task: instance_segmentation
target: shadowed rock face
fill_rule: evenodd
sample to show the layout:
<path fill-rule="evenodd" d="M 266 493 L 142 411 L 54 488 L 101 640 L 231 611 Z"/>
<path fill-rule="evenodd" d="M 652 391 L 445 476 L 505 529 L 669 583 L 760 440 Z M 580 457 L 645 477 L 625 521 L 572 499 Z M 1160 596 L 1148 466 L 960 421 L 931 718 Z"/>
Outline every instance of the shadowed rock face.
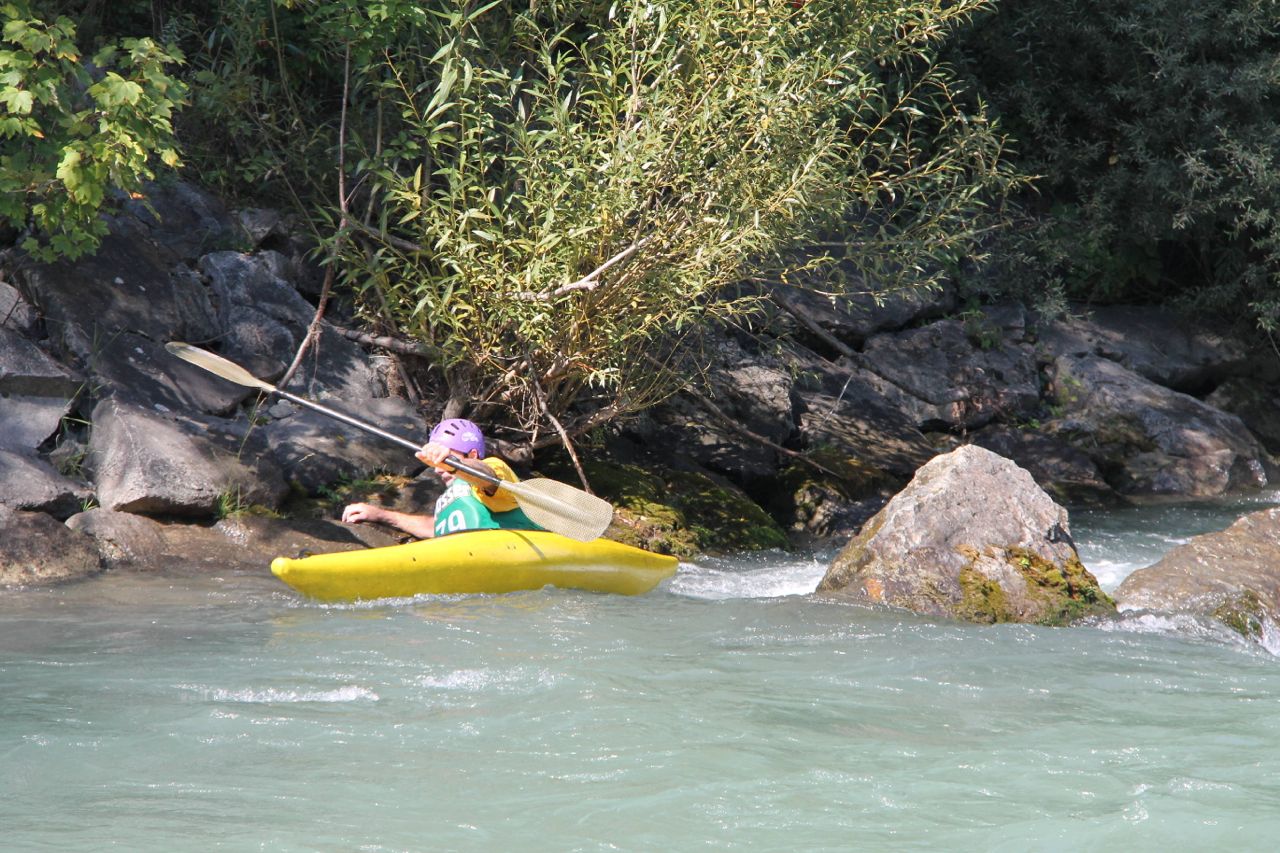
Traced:
<path fill-rule="evenodd" d="M 1225 530 L 1199 536 L 1171 551 L 1156 564 L 1130 573 L 1114 594 L 1121 609 L 1184 612 L 1215 618 L 1248 637 L 1258 634 L 1265 620 L 1274 621 L 1280 610 L 1280 507 L 1245 515 Z"/>
<path fill-rule="evenodd" d="M 1240 419 L 1191 397 L 1155 384 L 1111 360 L 1093 356 L 1061 356 L 1054 362 L 1052 384 L 1065 415 L 1049 426 L 1052 431 L 1090 449 L 1091 455 L 1116 489 L 1123 494 L 1210 496 L 1267 485 L 1272 466 L 1268 454 Z"/>
<path fill-rule="evenodd" d="M 1044 493 L 1025 470 L 985 449 L 970 445 L 931 460 L 919 470 L 911 483 L 877 514 L 835 559 L 818 589 L 866 602 L 890 604 L 925 614 L 982 622 L 1013 621 L 1061 624 L 1091 613 L 1111 611 L 1113 606 L 1094 578 L 1081 564 L 1070 537 L 1067 512 Z"/>

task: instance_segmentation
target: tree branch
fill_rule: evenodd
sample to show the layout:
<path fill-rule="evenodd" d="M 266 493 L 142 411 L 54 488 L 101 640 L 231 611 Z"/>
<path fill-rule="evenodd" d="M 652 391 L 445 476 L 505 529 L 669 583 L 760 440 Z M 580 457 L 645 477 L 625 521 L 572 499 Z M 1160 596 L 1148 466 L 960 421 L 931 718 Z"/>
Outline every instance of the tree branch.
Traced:
<path fill-rule="evenodd" d="M 528 291 L 521 292 L 516 295 L 520 301 L 547 301 L 577 290 L 593 290 L 601 284 L 598 279 L 599 275 L 618 263 L 628 258 L 651 241 L 653 236 L 648 236 L 636 242 L 608 260 L 587 275 L 577 281 L 563 285 L 552 290 L 544 290 L 536 293 Z"/>

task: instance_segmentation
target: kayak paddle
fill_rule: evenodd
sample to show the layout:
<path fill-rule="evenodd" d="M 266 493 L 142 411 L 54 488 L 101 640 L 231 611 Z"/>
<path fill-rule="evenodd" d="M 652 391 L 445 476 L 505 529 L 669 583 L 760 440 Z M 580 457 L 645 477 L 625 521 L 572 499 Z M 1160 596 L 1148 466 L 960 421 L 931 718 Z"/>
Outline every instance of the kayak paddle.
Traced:
<path fill-rule="evenodd" d="M 473 466 L 452 455 L 444 459 L 449 465 L 489 484 L 508 491 L 531 520 L 550 531 L 584 542 L 599 538 L 612 521 L 614 509 L 607 501 L 559 481 L 537 478 L 514 483 L 500 479 L 486 466 Z M 164 348 L 173 355 L 236 384 L 265 391 L 416 452 L 421 449 L 421 445 L 346 414 L 283 390 L 254 376 L 242 367 L 218 355 L 183 342 L 168 342 Z"/>

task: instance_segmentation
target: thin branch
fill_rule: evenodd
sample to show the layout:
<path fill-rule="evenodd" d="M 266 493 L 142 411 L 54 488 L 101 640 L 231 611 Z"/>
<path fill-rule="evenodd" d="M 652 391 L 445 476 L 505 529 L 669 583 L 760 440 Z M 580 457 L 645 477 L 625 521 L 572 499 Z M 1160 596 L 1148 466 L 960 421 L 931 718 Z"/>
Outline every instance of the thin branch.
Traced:
<path fill-rule="evenodd" d="M 811 332 L 836 351 L 847 358 L 856 359 L 858 353 L 824 329 L 806 312 L 784 295 L 776 283 L 759 281 L 759 283 L 768 285 L 769 298 L 794 317 Z"/>
<path fill-rule="evenodd" d="M 367 235 L 383 242 L 392 247 L 406 252 L 419 253 L 426 253 L 427 249 L 417 243 L 398 237 L 376 228 L 352 217 L 347 223 Z"/>
<path fill-rule="evenodd" d="M 577 281 L 563 285 L 550 291 L 546 290 L 536 293 L 527 291 L 516 294 L 518 299 L 524 301 L 547 301 L 577 290 L 593 290 L 600 285 L 598 277 L 609 268 L 633 255 L 652 240 L 653 236 L 647 236 L 636 242 L 608 260 L 587 275 Z"/>
<path fill-rule="evenodd" d="M 351 75 L 350 46 L 348 42 L 344 58 L 344 81 L 338 143 L 338 196 L 340 215 L 337 233 L 314 316 L 300 344 L 292 362 L 278 383 L 281 388 L 285 387 L 295 375 L 308 349 L 318 338 L 320 328 L 332 290 L 335 272 L 341 254 L 348 217 L 348 203 L 345 173 L 345 149 L 346 127 Z"/>
<path fill-rule="evenodd" d="M 400 354 L 419 356 L 431 359 L 438 359 L 440 355 L 439 351 L 420 342 L 407 340 L 385 335 L 376 335 L 369 333 L 330 324 L 325 324 L 345 338 L 367 346 L 376 347 Z"/>
<path fill-rule="evenodd" d="M 558 433 L 561 442 L 568 454 L 576 471 L 585 491 L 592 493 L 589 482 L 572 442 L 563 425 L 550 411 L 547 405 L 545 394 L 540 383 L 535 377 L 531 383 L 537 403 L 544 417 L 548 419 Z"/>

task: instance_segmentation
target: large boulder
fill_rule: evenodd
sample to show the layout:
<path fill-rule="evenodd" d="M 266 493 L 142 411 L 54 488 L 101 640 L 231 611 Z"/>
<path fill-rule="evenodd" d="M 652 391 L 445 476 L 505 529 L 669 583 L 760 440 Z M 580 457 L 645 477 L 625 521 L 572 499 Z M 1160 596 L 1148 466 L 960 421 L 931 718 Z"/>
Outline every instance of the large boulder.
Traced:
<path fill-rule="evenodd" d="M 1064 415 L 1046 425 L 1049 431 L 1088 451 L 1111 485 L 1121 494 L 1209 496 L 1266 485 L 1272 473 L 1272 460 L 1239 418 L 1191 397 L 1156 384 L 1105 357 L 1063 355 L 1052 364 L 1051 390 Z"/>
<path fill-rule="evenodd" d="M 235 434 L 199 433 L 199 426 L 167 417 L 109 397 L 94 408 L 88 463 L 93 473 L 100 505 L 108 509 L 147 514 L 166 514 L 205 517 L 213 516 L 220 507 L 259 504 L 274 508 L 288 491 L 279 468 L 261 455 L 237 452 L 226 445 L 235 439 Z"/>
<path fill-rule="evenodd" d="M 1266 629 L 1278 627 L 1280 614 L 1280 508 L 1272 508 L 1245 515 L 1225 530 L 1198 536 L 1170 551 L 1154 565 L 1132 572 L 1114 592 L 1119 609 L 1187 613 L 1215 618 L 1247 637 L 1261 640 Z"/>
<path fill-rule="evenodd" d="M 960 319 L 945 320 L 902 332 L 870 337 L 860 359 L 865 380 L 924 430 L 972 430 L 997 419 L 1012 420 L 1040 406 L 1040 382 L 1034 348 L 1024 341 L 1026 332 L 1025 315 L 1020 309 L 1002 308 Z"/>
<path fill-rule="evenodd" d="M 1109 612 L 1115 607 L 1082 564 L 1070 537 L 1067 512 L 1037 486 L 1029 473 L 1009 461 L 977 446 L 968 445 L 927 462 L 902 492 L 893 498 L 836 557 L 817 591 L 838 594 L 860 601 L 889 604 L 921 613 L 990 623 L 1007 621 L 1064 624 L 1090 614 Z"/>
<path fill-rule="evenodd" d="M 1214 331 L 1161 307 L 1116 305 L 1090 308 L 1087 313 L 1068 316 L 1056 320 L 1040 330 L 1040 342 L 1051 353 L 1081 357 L 1093 355 L 1113 361 L 1157 384 L 1192 394 L 1209 390 L 1228 377 L 1251 374 L 1263 365 L 1241 341 Z"/>
<path fill-rule="evenodd" d="M 16 509 L 43 512 L 64 519 L 79 511 L 92 495 L 85 486 L 62 475 L 49 464 L 34 454 L 17 452 L 0 448 L 0 505 Z"/>
<path fill-rule="evenodd" d="M 101 561 L 90 537 L 68 530 L 65 525 L 44 513 L 18 511 L 0 504 L 0 587 L 44 585 L 88 577 L 101 571 Z"/>

